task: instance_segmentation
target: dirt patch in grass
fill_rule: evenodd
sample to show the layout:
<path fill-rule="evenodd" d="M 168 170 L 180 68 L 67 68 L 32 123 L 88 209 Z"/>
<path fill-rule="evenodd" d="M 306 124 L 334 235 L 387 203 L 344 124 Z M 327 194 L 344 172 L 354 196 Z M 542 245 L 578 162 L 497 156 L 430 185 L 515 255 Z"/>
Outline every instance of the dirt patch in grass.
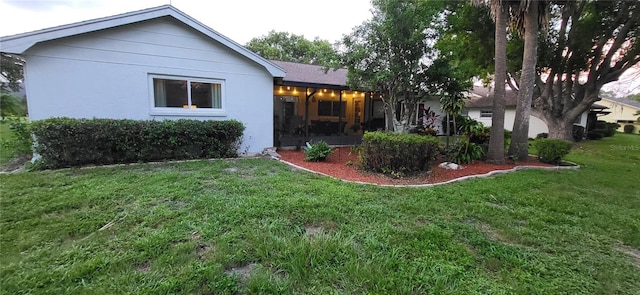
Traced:
<path fill-rule="evenodd" d="M 438 164 L 445 160 L 442 158 L 437 159 L 432 168 L 432 171 L 419 173 L 415 175 L 399 178 L 395 178 L 387 175 L 362 171 L 357 166 L 359 156 L 355 153 L 351 153 L 350 147 L 339 147 L 334 149 L 334 153 L 329 156 L 326 162 L 310 162 L 304 161 L 304 151 L 280 150 L 278 152 L 282 160 L 307 169 L 325 174 L 336 178 L 350 181 L 370 183 L 385 185 L 411 185 L 430 184 L 443 182 L 466 176 L 484 174 L 498 170 L 508 170 L 518 166 L 529 166 L 552 167 L 552 165 L 538 162 L 534 157 L 530 157 L 528 161 L 513 163 L 507 159 L 507 164 L 503 165 L 498 165 L 488 164 L 481 161 L 475 161 L 474 163 L 463 165 L 464 168 L 459 170 L 452 170 L 438 167 Z"/>
<path fill-rule="evenodd" d="M 150 271 L 151 271 L 151 265 L 150 261 L 145 261 L 145 262 L 136 266 L 136 270 L 139 272 L 146 273 Z"/>
<path fill-rule="evenodd" d="M 618 251 L 623 253 L 628 256 L 631 263 L 631 264 L 640 269 L 640 250 L 634 248 L 623 244 L 619 244 L 614 246 L 614 249 Z"/>
<path fill-rule="evenodd" d="M 520 246 L 520 245 L 510 240 L 497 230 L 493 228 L 489 225 L 485 223 L 477 223 L 476 228 L 482 232 L 490 239 L 494 241 L 496 241 L 509 246 Z"/>
<path fill-rule="evenodd" d="M 323 227 L 319 226 L 309 225 L 305 225 L 305 236 L 312 237 L 314 237 L 319 235 L 323 233 L 324 231 Z"/>
<path fill-rule="evenodd" d="M 196 255 L 200 261 L 205 261 L 213 255 L 214 249 L 212 246 L 205 244 L 199 244 L 198 246 L 197 244 L 195 251 Z"/>
<path fill-rule="evenodd" d="M 241 282 L 245 282 L 248 277 L 250 276 L 252 271 L 256 268 L 258 264 L 254 263 L 250 263 L 242 266 L 234 267 L 233 267 L 224 271 L 228 275 L 238 276 Z"/>
<path fill-rule="evenodd" d="M 29 155 L 24 155 L 20 156 L 10 160 L 6 163 L 0 166 L 0 172 L 18 172 L 23 171 L 26 164 L 31 160 L 31 156 Z"/>

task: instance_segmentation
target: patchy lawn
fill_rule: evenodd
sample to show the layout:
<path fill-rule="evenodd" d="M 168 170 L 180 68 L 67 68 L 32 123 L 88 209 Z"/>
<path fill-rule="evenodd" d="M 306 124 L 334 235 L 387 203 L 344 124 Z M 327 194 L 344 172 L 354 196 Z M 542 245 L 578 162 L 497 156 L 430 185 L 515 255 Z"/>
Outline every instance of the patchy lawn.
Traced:
<path fill-rule="evenodd" d="M 363 293 L 384 294 L 636 294 L 640 287 L 640 181 L 640 136 L 620 134 L 600 141 L 581 143 L 568 157 L 583 166 L 577 171 L 523 171 L 488 179 L 480 179 L 434 188 L 384 188 L 346 183 L 298 171 L 269 159 L 254 159 L 135 165 L 113 168 L 79 169 L 0 175 L 0 294 L 38 293 L 75 294 L 150 293 L 227 294 L 232 293 L 359 294 Z"/>

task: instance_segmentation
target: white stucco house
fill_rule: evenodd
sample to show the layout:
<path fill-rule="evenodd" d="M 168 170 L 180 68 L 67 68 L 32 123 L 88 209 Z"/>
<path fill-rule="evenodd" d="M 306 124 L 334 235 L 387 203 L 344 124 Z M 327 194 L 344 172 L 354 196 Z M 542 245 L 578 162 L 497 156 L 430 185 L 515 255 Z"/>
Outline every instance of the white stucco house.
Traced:
<path fill-rule="evenodd" d="M 469 94 L 465 102 L 465 108 L 463 111 L 467 116 L 480 122 L 487 126 L 491 126 L 492 122 L 493 90 L 491 88 L 475 85 Z M 515 119 L 515 113 L 517 101 L 517 94 L 507 86 L 506 93 L 506 105 L 505 112 L 504 129 L 508 130 L 512 130 Z M 530 119 L 528 138 L 534 138 L 541 133 L 548 133 L 548 127 L 545 122 L 539 118 L 532 115 Z M 586 128 L 589 111 L 586 111 L 575 120 L 574 125 L 579 125 Z"/>
<path fill-rule="evenodd" d="M 152 8 L 0 38 L 0 51 L 21 55 L 26 60 L 25 80 L 30 120 L 36 120 L 54 117 L 135 119 L 140 120 L 186 119 L 215 120 L 234 119 L 243 122 L 246 128 L 241 150 L 254 153 L 273 146 L 273 95 L 274 79 L 284 77 L 286 71 L 169 5 Z"/>

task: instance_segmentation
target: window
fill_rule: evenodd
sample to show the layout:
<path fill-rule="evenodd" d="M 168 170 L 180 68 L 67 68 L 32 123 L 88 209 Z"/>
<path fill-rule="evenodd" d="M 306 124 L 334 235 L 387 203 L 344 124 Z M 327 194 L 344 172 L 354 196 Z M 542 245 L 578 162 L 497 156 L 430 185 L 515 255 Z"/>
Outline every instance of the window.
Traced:
<path fill-rule="evenodd" d="M 580 116 L 577 116 L 573 123 L 574 124 L 580 125 L 582 120 L 582 115 L 578 115 Z"/>
<path fill-rule="evenodd" d="M 480 113 L 480 118 L 492 118 L 492 111 L 490 110 L 481 110 Z"/>
<path fill-rule="evenodd" d="M 219 80 L 162 76 L 152 76 L 153 106 L 156 110 L 161 109 L 178 112 L 183 109 L 200 113 L 210 111 L 219 111 L 223 110 L 223 81 Z"/>
<path fill-rule="evenodd" d="M 346 111 L 346 101 L 342 101 L 341 105 L 339 101 L 325 101 L 322 100 L 318 101 L 318 116 L 331 116 L 338 117 L 340 113 L 341 117 L 345 117 Z"/>

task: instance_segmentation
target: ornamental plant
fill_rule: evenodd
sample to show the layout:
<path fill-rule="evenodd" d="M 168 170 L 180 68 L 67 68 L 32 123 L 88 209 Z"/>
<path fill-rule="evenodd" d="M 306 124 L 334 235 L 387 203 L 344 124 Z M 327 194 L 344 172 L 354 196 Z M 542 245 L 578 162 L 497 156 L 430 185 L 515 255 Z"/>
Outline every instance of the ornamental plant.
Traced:
<path fill-rule="evenodd" d="M 537 139 L 532 143 L 538 152 L 538 160 L 544 163 L 554 164 L 556 165 L 562 163 L 562 158 L 568 154 L 571 149 L 572 143 L 568 141 L 557 139 Z"/>
<path fill-rule="evenodd" d="M 319 141 L 313 144 L 308 143 L 304 150 L 305 154 L 305 161 L 318 162 L 322 161 L 326 161 L 327 157 L 335 151 L 324 141 Z"/>

